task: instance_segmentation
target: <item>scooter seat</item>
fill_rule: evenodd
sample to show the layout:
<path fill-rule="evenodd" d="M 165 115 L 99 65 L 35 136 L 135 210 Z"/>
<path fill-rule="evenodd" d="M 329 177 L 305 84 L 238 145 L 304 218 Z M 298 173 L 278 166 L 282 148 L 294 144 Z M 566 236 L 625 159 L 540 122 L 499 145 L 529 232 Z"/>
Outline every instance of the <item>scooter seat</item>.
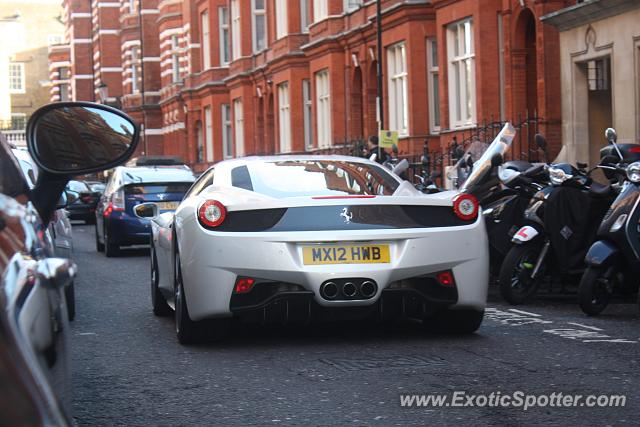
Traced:
<path fill-rule="evenodd" d="M 612 189 L 611 185 L 605 184 L 601 184 L 596 182 L 592 182 L 590 188 L 590 193 L 595 195 L 598 196 L 607 196 L 611 193 Z"/>

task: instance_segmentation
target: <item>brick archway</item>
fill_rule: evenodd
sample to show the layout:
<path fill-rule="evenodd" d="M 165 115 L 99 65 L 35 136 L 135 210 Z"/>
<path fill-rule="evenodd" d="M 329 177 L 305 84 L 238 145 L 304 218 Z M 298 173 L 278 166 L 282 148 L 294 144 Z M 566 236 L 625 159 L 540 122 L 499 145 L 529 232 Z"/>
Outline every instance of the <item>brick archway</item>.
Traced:
<path fill-rule="evenodd" d="M 377 135 L 377 119 L 376 115 L 377 89 L 377 61 L 372 61 L 369 67 L 366 88 L 366 108 L 365 136 L 367 138 L 372 135 Z"/>
<path fill-rule="evenodd" d="M 275 125 L 274 100 L 274 96 L 272 92 L 269 92 L 268 97 L 267 105 L 266 128 L 266 139 L 265 137 L 266 145 L 266 153 L 272 154 L 276 152 L 275 147 Z"/>
<path fill-rule="evenodd" d="M 514 46 L 512 53 L 513 57 L 513 64 L 512 64 L 514 84 L 514 120 L 521 118 L 537 116 L 538 110 L 538 83 L 536 37 L 536 19 L 533 13 L 530 9 L 526 8 L 519 13 L 516 23 Z"/>
<path fill-rule="evenodd" d="M 204 143 L 203 126 L 201 120 L 197 120 L 195 124 L 196 146 L 196 163 L 201 163 L 205 161 L 205 152 Z"/>
<path fill-rule="evenodd" d="M 363 100 L 362 87 L 363 83 L 362 78 L 362 72 L 360 67 L 356 67 L 354 71 L 351 87 L 351 100 L 350 129 L 350 137 L 353 139 L 363 139 Z"/>
<path fill-rule="evenodd" d="M 257 107 L 256 122 L 256 154 L 266 154 L 268 151 L 267 147 L 265 147 L 265 135 L 264 112 L 264 102 L 263 97 L 258 97 Z"/>

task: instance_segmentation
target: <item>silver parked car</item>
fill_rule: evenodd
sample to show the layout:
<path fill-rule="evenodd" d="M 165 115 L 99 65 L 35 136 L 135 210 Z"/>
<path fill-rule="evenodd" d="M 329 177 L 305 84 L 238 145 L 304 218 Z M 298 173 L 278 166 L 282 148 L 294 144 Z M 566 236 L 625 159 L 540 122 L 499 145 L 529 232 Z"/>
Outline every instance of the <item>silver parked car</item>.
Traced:
<path fill-rule="evenodd" d="M 70 372 L 67 291 L 75 276 L 76 266 L 69 260 L 56 257 L 49 225 L 56 211 L 66 204 L 63 195 L 65 185 L 72 176 L 96 172 L 116 166 L 127 159 L 135 150 L 139 133 L 133 121 L 122 112 L 100 104 L 63 102 L 45 106 L 32 115 L 28 125 L 28 144 L 34 167 L 23 169 L 7 142 L 0 136 L 0 425 L 56 426 L 73 425 Z"/>

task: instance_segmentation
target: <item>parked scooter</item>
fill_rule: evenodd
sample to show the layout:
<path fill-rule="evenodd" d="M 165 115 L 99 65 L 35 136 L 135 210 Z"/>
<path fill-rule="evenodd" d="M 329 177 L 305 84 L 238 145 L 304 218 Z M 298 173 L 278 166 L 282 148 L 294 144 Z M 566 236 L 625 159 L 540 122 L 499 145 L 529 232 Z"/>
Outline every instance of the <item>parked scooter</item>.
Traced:
<path fill-rule="evenodd" d="M 610 185 L 604 185 L 593 181 L 586 169 L 587 165 L 579 163 L 575 167 L 565 162 L 548 166 L 550 185 L 535 194 L 524 214 L 526 225 L 519 229 L 512 239 L 513 245 L 507 254 L 501 267 L 499 276 L 500 292 L 503 298 L 511 304 L 521 304 L 535 295 L 542 280 L 548 276 L 559 279 L 563 287 L 567 281 L 584 270 L 584 256 L 595 239 L 595 229 L 601 221 L 615 197 L 615 192 Z"/>
<path fill-rule="evenodd" d="M 515 160 L 503 163 L 502 153 L 497 155 L 492 144 L 486 151 L 493 154 L 490 160 L 490 168 L 482 174 L 474 174 L 475 170 L 481 166 L 480 160 L 472 164 L 472 172 L 462 186 L 459 191 L 475 195 L 481 205 L 489 239 L 490 259 L 490 270 L 492 276 L 497 276 L 503 259 L 511 247 L 511 238 L 524 222 L 524 211 L 533 195 L 546 185 L 547 181 L 544 164 L 533 165 L 527 161 Z M 540 149 L 546 150 L 546 140 L 540 135 L 536 135 L 536 141 Z"/>
<path fill-rule="evenodd" d="M 618 173 L 626 177 L 622 190 L 603 219 L 597 233 L 598 240 L 590 247 L 585 259 L 587 267 L 582 276 L 579 288 L 579 303 L 582 310 L 589 315 L 598 315 L 605 309 L 614 295 L 631 296 L 638 292 L 640 269 L 640 234 L 639 230 L 640 214 L 640 144 L 616 144 L 617 135 L 614 129 L 608 128 L 605 135 L 612 147 L 618 158 L 618 164 L 607 168 L 610 173 Z"/>
<path fill-rule="evenodd" d="M 414 176 L 418 182 L 415 185 L 416 189 L 427 194 L 432 194 L 440 192 L 441 190 L 436 183 L 436 179 L 441 176 L 440 171 L 431 171 L 431 158 L 428 150 L 428 146 L 425 144 L 421 158 L 421 173 Z"/>

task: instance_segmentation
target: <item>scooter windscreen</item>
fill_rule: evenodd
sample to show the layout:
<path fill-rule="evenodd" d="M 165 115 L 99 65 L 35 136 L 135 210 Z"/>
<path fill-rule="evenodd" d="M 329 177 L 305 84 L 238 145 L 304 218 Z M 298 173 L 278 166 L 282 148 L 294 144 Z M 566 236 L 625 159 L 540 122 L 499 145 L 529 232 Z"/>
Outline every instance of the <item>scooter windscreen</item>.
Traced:
<path fill-rule="evenodd" d="M 511 145 L 516 133 L 515 129 L 510 123 L 506 123 L 491 144 L 478 160 L 473 165 L 473 170 L 460 188 L 459 192 L 469 192 L 474 186 L 478 185 L 491 169 L 491 160 L 497 153 L 504 157 Z"/>

